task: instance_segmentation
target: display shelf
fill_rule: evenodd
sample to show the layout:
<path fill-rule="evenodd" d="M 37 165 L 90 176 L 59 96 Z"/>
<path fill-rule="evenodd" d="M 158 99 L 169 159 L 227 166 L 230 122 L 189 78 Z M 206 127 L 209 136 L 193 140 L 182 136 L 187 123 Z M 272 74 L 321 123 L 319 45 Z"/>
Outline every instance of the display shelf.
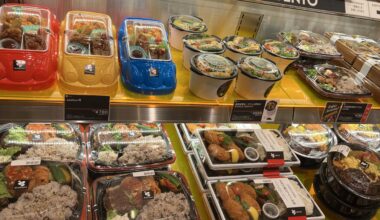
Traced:
<path fill-rule="evenodd" d="M 167 95 L 155 96 L 136 94 L 125 89 L 121 83 L 119 83 L 117 92 L 111 97 L 110 121 L 145 121 L 168 122 L 229 122 L 234 100 L 244 99 L 235 93 L 233 84 L 224 99 L 216 101 L 210 101 L 199 98 L 192 94 L 188 88 L 190 73 L 182 65 L 182 53 L 173 49 L 172 51 L 173 59 L 177 67 L 177 87 L 173 94 Z M 0 121 L 60 121 L 64 120 L 64 92 L 60 90 L 56 83 L 54 86 L 46 90 L 40 91 L 26 91 L 20 92 L 0 90 Z M 279 110 L 276 119 L 277 123 L 288 123 L 292 121 L 299 122 L 305 122 L 315 123 L 320 121 L 320 116 L 327 101 L 336 101 L 334 100 L 329 100 L 317 95 L 297 74 L 294 70 L 289 70 L 280 82 L 275 84 L 267 99 L 276 99 L 280 100 Z M 380 123 L 380 105 L 372 99 L 355 100 L 355 101 L 372 103 L 373 107 L 369 118 L 368 123 Z"/>
<path fill-rule="evenodd" d="M 189 183 L 190 187 L 192 193 L 201 218 L 202 219 L 208 219 L 208 212 L 203 201 L 202 197 L 202 193 L 196 182 L 187 160 L 186 156 L 181 147 L 179 138 L 176 132 L 173 124 L 164 124 L 165 127 L 172 142 L 174 150 L 175 150 L 177 159 L 175 163 L 172 167 L 173 169 L 183 173 L 186 177 Z M 313 179 L 318 169 L 307 169 L 296 167 L 292 167 L 293 172 L 297 175 L 304 185 L 308 190 L 310 194 L 317 203 L 324 213 L 326 217 L 326 220 L 343 219 L 343 217 L 335 213 L 320 201 L 317 197 L 313 187 Z M 380 210 L 378 210 L 377 214 L 372 218 L 373 220 L 380 219 Z M 270 128 L 274 127 L 273 125 L 269 125 Z"/>

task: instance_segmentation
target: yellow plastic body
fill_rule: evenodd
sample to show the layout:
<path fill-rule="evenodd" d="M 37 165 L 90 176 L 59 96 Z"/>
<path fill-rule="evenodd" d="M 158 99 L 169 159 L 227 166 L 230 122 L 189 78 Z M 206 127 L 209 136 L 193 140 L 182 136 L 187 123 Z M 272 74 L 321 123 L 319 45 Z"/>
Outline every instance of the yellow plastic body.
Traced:
<path fill-rule="evenodd" d="M 59 63 L 58 67 L 59 77 L 58 81 L 60 90 L 65 94 L 84 94 L 107 95 L 112 96 L 116 93 L 118 86 L 118 81 L 120 73 L 117 48 L 116 31 L 114 26 L 112 27 L 113 41 L 113 52 L 112 56 L 82 55 L 70 54 L 65 51 L 65 37 L 66 19 L 61 23 L 59 43 Z M 95 74 L 85 74 L 85 67 L 88 65 L 95 65 Z M 79 13 L 96 16 L 109 16 L 102 14 L 90 12 L 72 11 L 68 13 Z"/>

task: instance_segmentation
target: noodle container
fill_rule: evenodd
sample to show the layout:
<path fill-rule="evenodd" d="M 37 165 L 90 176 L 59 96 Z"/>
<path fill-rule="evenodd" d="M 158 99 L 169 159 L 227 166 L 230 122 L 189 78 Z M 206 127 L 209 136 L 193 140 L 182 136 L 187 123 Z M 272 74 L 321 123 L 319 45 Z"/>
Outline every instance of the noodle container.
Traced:
<path fill-rule="evenodd" d="M 207 31 L 207 26 L 203 23 L 203 19 L 194 16 L 186 15 L 178 15 L 174 16 L 169 17 L 169 42 L 171 47 L 181 51 L 183 50 L 183 40 L 182 42 L 183 37 L 190 33 L 203 33 Z M 174 24 L 175 19 L 180 19 L 184 20 L 185 19 L 190 22 L 198 22 L 199 24 L 199 29 L 198 31 L 192 30 L 186 30 Z"/>
<path fill-rule="evenodd" d="M 243 97 L 249 99 L 265 99 L 277 81 L 281 80 L 282 76 L 277 67 L 272 62 L 268 60 L 263 58 L 251 57 L 241 58 L 237 64 L 239 71 L 235 88 L 236 93 L 237 93 Z M 272 80 L 273 79 L 261 79 L 257 77 L 252 75 L 242 68 L 241 64 L 247 61 L 249 62 L 250 59 L 258 59 L 268 63 L 269 65 L 273 67 L 273 71 L 277 72 L 281 76 L 276 79 Z"/>
<path fill-rule="evenodd" d="M 191 64 L 191 58 L 196 55 L 198 54 L 205 53 L 222 55 L 224 53 L 225 49 L 224 45 L 221 43 L 221 39 L 213 35 L 199 34 L 187 34 L 183 39 L 183 66 L 188 70 L 190 70 Z M 188 39 L 198 37 L 199 35 L 199 38 L 206 37 L 211 37 L 216 38 L 214 39 L 222 44 L 222 49 L 218 50 L 208 51 L 204 50 L 200 50 L 195 48 L 191 46 L 186 42 Z"/>
<path fill-rule="evenodd" d="M 209 100 L 216 100 L 223 97 L 225 95 L 237 74 L 237 70 L 235 65 L 228 59 L 218 55 L 208 54 L 202 54 L 198 55 L 194 55 L 191 61 L 191 67 L 190 84 L 189 88 L 192 93 L 201 98 Z M 196 65 L 196 60 L 201 59 L 205 60 L 205 65 L 210 65 L 214 66 L 215 62 L 222 71 L 225 71 L 228 67 L 232 72 L 229 77 L 217 77 L 210 75 L 208 75 L 201 71 Z"/>
<path fill-rule="evenodd" d="M 233 41 L 236 36 L 228 36 L 223 39 L 223 42 L 226 48 L 224 55 L 224 56 L 229 58 L 235 62 L 235 63 L 239 61 L 241 58 L 249 56 L 260 56 L 261 52 L 262 54 L 262 49 L 260 48 L 257 52 L 253 53 L 247 53 L 239 51 L 238 50 L 231 47 L 226 42 Z M 247 39 L 249 40 L 259 45 L 260 45 L 258 42 L 253 39 L 249 38 Z"/>
<path fill-rule="evenodd" d="M 292 46 L 288 44 L 284 43 L 282 44 L 284 44 L 292 50 L 292 49 L 296 52 L 296 56 L 292 57 L 287 57 L 277 54 L 276 54 L 269 50 L 266 46 L 266 44 L 274 40 L 265 40 L 262 45 L 263 45 L 263 51 L 261 55 L 261 57 L 270 60 L 276 64 L 282 74 L 284 74 L 289 65 L 299 59 L 300 55 L 298 51 Z"/>
<path fill-rule="evenodd" d="M 327 163 L 322 163 L 319 171 L 314 178 L 313 186 L 316 193 L 317 197 L 321 200 L 332 210 L 344 216 L 351 218 L 355 217 L 359 217 L 362 219 L 369 219 L 374 216 L 377 210 L 377 206 L 362 207 L 358 207 L 348 204 L 340 199 L 332 190 L 330 186 L 328 185 L 326 175 L 325 175 L 327 168 Z"/>
<path fill-rule="evenodd" d="M 365 182 L 359 180 L 356 173 L 347 174 L 347 169 L 338 172 L 334 168 L 337 159 L 342 159 L 346 156 L 340 152 L 361 151 L 370 154 L 375 155 L 379 160 L 380 158 L 378 153 L 367 148 L 358 145 L 348 144 L 346 145 L 342 145 L 335 146 L 335 149 L 330 150 L 327 160 L 327 168 L 325 173 L 327 181 L 327 183 L 331 188 L 334 193 L 344 202 L 357 207 L 363 207 L 374 206 L 379 207 L 380 203 L 380 186 L 375 183 L 369 187 L 366 188 L 366 193 L 361 192 L 359 188 L 357 188 L 361 183 L 364 187 Z M 365 169 L 365 165 L 370 165 L 363 160 L 362 160 L 358 166 L 358 168 L 350 168 L 350 171 L 354 169 L 358 171 Z M 347 184 L 347 179 L 345 182 L 341 176 L 343 175 L 347 175 L 351 176 L 351 183 L 354 179 L 356 184 L 352 183 L 351 185 Z M 339 146 L 340 151 L 334 150 Z M 352 176 L 356 174 L 356 177 Z M 356 189 L 352 188 L 356 186 Z"/>

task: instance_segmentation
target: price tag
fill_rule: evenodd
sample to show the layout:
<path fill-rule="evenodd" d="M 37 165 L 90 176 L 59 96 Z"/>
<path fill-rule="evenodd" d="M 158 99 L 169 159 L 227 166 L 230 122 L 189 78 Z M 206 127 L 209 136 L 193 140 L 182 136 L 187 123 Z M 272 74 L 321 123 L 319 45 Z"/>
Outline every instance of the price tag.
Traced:
<path fill-rule="evenodd" d="M 155 174 L 154 170 L 147 170 L 149 171 L 134 172 L 133 173 L 133 177 L 138 177 L 151 176 L 155 175 Z"/>
<path fill-rule="evenodd" d="M 367 0 L 345 0 L 345 8 L 346 14 L 362 16 L 367 17 L 369 17 L 369 9 Z"/>
<path fill-rule="evenodd" d="M 110 96 L 100 96 L 78 95 L 65 95 L 65 120 L 72 120 L 95 121 L 109 121 L 110 103 Z"/>
<path fill-rule="evenodd" d="M 29 158 L 25 159 L 14 160 L 11 162 L 11 166 L 29 166 L 40 165 L 41 163 L 41 158 L 37 157 L 33 158 Z"/>
<path fill-rule="evenodd" d="M 239 121 L 260 122 L 271 122 L 275 121 L 279 103 L 279 100 L 236 100 L 234 104 L 231 116 L 230 121 Z"/>
<path fill-rule="evenodd" d="M 270 2 L 279 3 L 287 5 L 289 5 L 297 7 L 310 8 L 314 9 L 331 11 L 338 12 L 345 12 L 345 1 L 339 0 L 306 0 L 301 1 L 299 0 L 265 0 L 263 1 Z"/>
<path fill-rule="evenodd" d="M 351 150 L 348 146 L 344 145 L 336 145 L 332 147 L 329 152 L 338 152 L 342 154 L 343 154 L 346 158 L 348 155 Z"/>
<path fill-rule="evenodd" d="M 372 1 L 368 1 L 369 7 L 368 5 L 369 9 L 369 14 L 371 18 L 380 19 L 380 2 Z"/>
<path fill-rule="evenodd" d="M 372 107 L 372 104 L 364 103 L 346 103 L 332 102 L 328 102 L 323 113 L 321 120 L 323 122 L 329 122 L 352 123 L 364 123 L 366 122 Z"/>

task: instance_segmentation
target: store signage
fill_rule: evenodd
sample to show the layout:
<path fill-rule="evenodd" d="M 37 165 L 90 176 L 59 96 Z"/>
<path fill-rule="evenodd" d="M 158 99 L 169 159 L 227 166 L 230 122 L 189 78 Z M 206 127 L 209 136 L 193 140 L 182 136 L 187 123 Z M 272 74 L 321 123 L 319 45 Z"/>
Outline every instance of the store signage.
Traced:
<path fill-rule="evenodd" d="M 109 121 L 110 105 L 110 96 L 100 96 L 78 95 L 65 95 L 65 120 L 86 121 Z"/>
<path fill-rule="evenodd" d="M 372 107 L 372 104 L 364 103 L 351 103 L 331 102 L 327 102 L 326 106 L 322 115 L 321 121 L 324 122 L 338 122 L 343 123 L 341 122 L 356 123 L 365 123 L 369 115 L 370 111 Z"/>
<path fill-rule="evenodd" d="M 279 100 L 236 100 L 234 103 L 233 109 L 231 114 L 230 121 L 263 122 L 272 122 L 275 120 L 278 108 Z"/>
<path fill-rule="evenodd" d="M 343 0 L 265 0 L 263 1 L 278 3 L 295 6 L 299 7 L 303 7 L 329 11 L 340 12 L 345 13 L 345 1 Z"/>

